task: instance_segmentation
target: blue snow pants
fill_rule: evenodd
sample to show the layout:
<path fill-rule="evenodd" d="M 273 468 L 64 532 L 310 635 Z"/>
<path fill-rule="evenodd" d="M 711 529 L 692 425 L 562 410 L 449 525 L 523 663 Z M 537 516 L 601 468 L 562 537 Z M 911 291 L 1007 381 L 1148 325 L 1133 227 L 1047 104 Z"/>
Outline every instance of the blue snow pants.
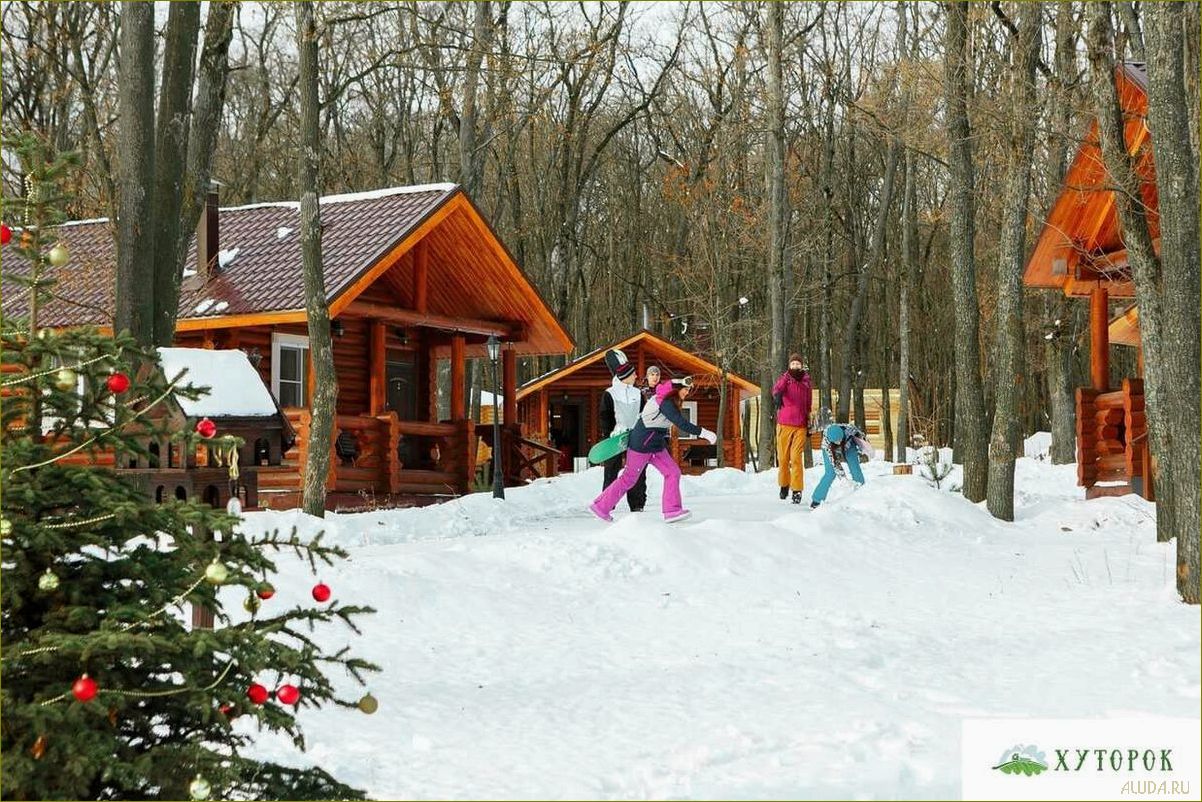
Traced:
<path fill-rule="evenodd" d="M 820 503 L 824 501 L 831 486 L 837 474 L 827 451 L 823 448 L 822 455 L 825 470 L 824 474 L 818 483 L 812 495 L 812 503 Z M 858 449 L 854 445 L 849 445 L 845 453 L 845 468 L 850 471 L 853 480 L 859 485 L 864 485 L 864 480 L 860 464 L 860 455 Z"/>

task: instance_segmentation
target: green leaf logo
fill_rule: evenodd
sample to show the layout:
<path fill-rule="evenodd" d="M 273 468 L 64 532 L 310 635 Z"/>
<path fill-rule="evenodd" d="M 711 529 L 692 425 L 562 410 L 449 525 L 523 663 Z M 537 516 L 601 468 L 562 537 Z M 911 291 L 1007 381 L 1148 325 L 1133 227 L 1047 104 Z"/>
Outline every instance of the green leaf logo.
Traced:
<path fill-rule="evenodd" d="M 1048 766 L 1044 763 L 1030 757 L 1014 752 L 1009 759 L 998 765 L 991 767 L 995 770 L 999 770 L 1003 773 L 1008 774 L 1031 776 L 1037 775 L 1047 770 Z"/>

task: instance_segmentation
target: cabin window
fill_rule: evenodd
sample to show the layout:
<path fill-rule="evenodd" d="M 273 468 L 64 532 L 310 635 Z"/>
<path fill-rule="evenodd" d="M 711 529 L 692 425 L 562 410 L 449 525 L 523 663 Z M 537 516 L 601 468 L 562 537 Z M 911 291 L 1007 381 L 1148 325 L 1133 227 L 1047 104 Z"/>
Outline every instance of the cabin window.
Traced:
<path fill-rule="evenodd" d="M 274 333 L 272 339 L 272 358 L 271 369 L 272 391 L 280 405 L 284 407 L 307 407 L 307 396 L 309 361 L 308 356 L 309 341 L 307 336 Z"/>
<path fill-rule="evenodd" d="M 181 485 L 176 487 L 175 492 L 175 496 L 177 500 L 183 501 L 187 501 L 187 492 L 184 486 Z"/>
<path fill-rule="evenodd" d="M 264 438 L 257 438 L 254 443 L 254 453 L 253 464 L 261 466 L 269 464 L 270 458 L 270 448 L 268 440 Z"/>
<path fill-rule="evenodd" d="M 165 488 L 162 484 L 156 487 L 155 496 L 155 501 L 160 504 L 163 502 L 164 496 L 164 492 Z"/>
<path fill-rule="evenodd" d="M 214 485 L 210 485 L 206 487 L 203 496 L 205 504 L 217 509 L 220 505 L 220 490 Z"/>
<path fill-rule="evenodd" d="M 160 468 L 160 446 L 156 441 L 149 444 L 148 450 L 149 450 L 148 464 L 150 468 Z"/>
<path fill-rule="evenodd" d="M 679 404 L 681 413 L 690 423 L 698 424 L 698 405 L 696 401 L 684 401 Z"/>

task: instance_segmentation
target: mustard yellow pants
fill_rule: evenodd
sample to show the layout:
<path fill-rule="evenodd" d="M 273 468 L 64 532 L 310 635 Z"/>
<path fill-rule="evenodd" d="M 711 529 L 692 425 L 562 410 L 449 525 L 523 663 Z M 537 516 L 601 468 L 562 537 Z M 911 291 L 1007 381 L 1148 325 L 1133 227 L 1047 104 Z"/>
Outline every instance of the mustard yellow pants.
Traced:
<path fill-rule="evenodd" d="M 806 439 L 809 435 L 806 427 L 778 424 L 776 434 L 776 448 L 778 467 L 778 486 L 783 487 L 787 486 L 793 491 L 800 491 L 804 489 L 804 451 Z"/>

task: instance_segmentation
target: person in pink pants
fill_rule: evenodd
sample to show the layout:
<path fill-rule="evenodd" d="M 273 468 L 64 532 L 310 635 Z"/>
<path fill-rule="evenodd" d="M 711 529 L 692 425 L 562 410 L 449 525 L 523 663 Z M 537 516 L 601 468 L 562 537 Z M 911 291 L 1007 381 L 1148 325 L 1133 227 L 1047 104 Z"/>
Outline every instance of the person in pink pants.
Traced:
<path fill-rule="evenodd" d="M 716 444 L 716 434 L 689 421 L 680 411 L 680 403 L 688 394 L 691 383 L 686 380 L 675 380 L 657 385 L 654 398 L 647 401 L 630 435 L 625 467 L 619 477 L 600 494 L 588 508 L 603 521 L 612 521 L 612 511 L 622 497 L 635 483 L 648 465 L 655 467 L 665 479 L 661 503 L 665 522 L 683 521 L 691 513 L 683 508 L 680 490 L 681 471 L 667 448 L 668 439 L 672 425 L 693 436 L 699 436 L 712 444 Z"/>

